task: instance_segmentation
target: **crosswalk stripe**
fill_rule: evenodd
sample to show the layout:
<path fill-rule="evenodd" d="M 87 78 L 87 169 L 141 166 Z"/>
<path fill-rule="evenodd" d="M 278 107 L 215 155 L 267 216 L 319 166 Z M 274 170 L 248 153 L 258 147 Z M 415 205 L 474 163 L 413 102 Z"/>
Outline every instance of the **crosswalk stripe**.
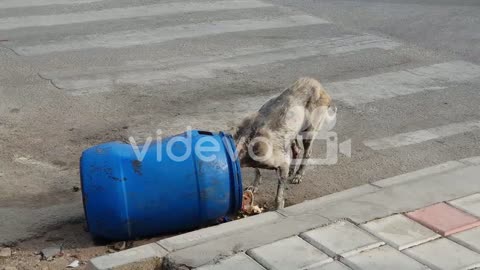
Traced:
<path fill-rule="evenodd" d="M 284 28 L 328 23 L 327 21 L 310 15 L 296 15 L 271 19 L 262 19 L 258 20 L 254 19 L 230 20 L 171 26 L 141 31 L 137 30 L 133 30 L 109 33 L 102 35 L 87 35 L 77 39 L 66 39 L 56 42 L 45 44 L 26 46 L 21 46 L 13 49 L 18 53 L 24 55 L 35 55 L 67 51 L 97 48 L 118 48 L 164 42 L 184 38 L 191 38 L 219 34 L 237 32 L 278 28 Z"/>
<path fill-rule="evenodd" d="M 168 66 L 176 66 L 188 64 L 192 65 L 231 59 L 236 57 L 267 53 L 296 48 L 313 47 L 317 48 L 319 54 L 330 55 L 375 48 L 387 50 L 391 50 L 401 45 L 400 43 L 389 39 L 367 34 L 361 35 L 347 35 L 317 40 L 296 39 L 296 40 L 278 41 L 275 46 L 269 45 L 259 45 L 236 48 L 232 48 L 226 55 L 204 56 L 179 56 L 167 57 L 150 61 L 127 61 L 123 66 L 107 68 L 105 67 L 90 67 L 85 71 L 58 70 L 50 72 L 41 72 L 42 76 L 48 78 L 63 78 L 87 76 L 93 74 L 97 75 L 102 73 L 125 72 L 129 72 L 135 70 L 139 70 L 168 68 Z"/>
<path fill-rule="evenodd" d="M 78 89 L 77 94 L 87 94 L 95 92 L 111 90 L 114 83 L 144 84 L 159 82 L 169 82 L 179 80 L 210 78 L 215 77 L 215 71 L 227 69 L 233 69 L 238 70 L 243 68 L 312 56 L 320 54 L 325 55 L 332 55 L 362 50 L 362 49 L 375 48 L 390 50 L 401 45 L 399 43 L 383 38 L 371 35 L 356 36 L 352 35 L 319 40 L 293 40 L 279 44 L 275 47 L 264 47 L 242 48 L 237 51 L 231 51 L 228 56 L 223 57 L 194 59 L 187 63 L 177 62 L 173 59 L 166 60 L 172 66 L 178 66 L 178 64 L 188 64 L 189 66 L 181 68 L 171 69 L 164 65 L 150 66 L 137 66 L 138 70 L 122 72 L 122 69 L 133 67 L 125 67 L 116 70 L 117 74 L 111 75 L 98 75 L 99 70 L 90 70 L 94 77 L 88 76 L 79 79 L 74 73 L 58 72 L 42 73 L 44 77 L 52 79 L 58 87 L 66 89 Z M 62 75 L 75 76 L 75 79 L 67 78 L 61 78 Z"/>
<path fill-rule="evenodd" d="M 254 0 L 224 0 L 226 1 L 204 2 L 178 2 L 139 6 L 120 8 L 115 8 L 74 13 L 33 16 L 14 17 L 0 18 L 0 30 L 4 30 L 28 27 L 35 27 L 59 25 L 90 22 L 132 18 L 164 15 L 189 12 L 212 11 L 270 7 L 274 5 Z"/>
<path fill-rule="evenodd" d="M 480 129 L 480 121 L 469 121 L 466 122 L 450 124 L 429 129 L 421 130 L 410 132 L 398 134 L 388 137 L 372 140 L 364 141 L 364 144 L 368 147 L 374 150 L 382 150 L 416 144 L 431 140 L 463 133 L 478 130 Z"/>
<path fill-rule="evenodd" d="M 68 0 L 33 0 L 35 1 L 29 0 L 4 0 L 0 1 L 0 9 L 12 8 L 27 7 L 43 6 L 54 5 L 69 5 L 86 3 L 90 3 L 104 1 L 102 0 L 74 0 L 76 1 Z"/>
<path fill-rule="evenodd" d="M 456 83 L 463 82 L 480 77 L 480 66 L 475 64 L 463 61 L 454 61 L 416 68 L 386 73 L 328 84 L 328 90 L 332 93 L 335 98 L 351 105 L 357 105 L 398 96 L 406 95 L 429 90 L 439 90 L 446 89 L 449 83 Z"/>

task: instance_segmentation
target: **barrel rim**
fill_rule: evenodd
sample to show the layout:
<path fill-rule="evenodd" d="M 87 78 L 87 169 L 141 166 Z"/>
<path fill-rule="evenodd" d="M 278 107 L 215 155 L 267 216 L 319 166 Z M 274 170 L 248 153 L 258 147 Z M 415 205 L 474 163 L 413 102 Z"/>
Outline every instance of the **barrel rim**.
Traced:
<path fill-rule="evenodd" d="M 231 165 L 232 170 L 233 180 L 234 194 L 236 194 L 232 211 L 233 212 L 239 211 L 241 209 L 243 198 L 243 186 L 241 169 L 240 162 L 237 156 L 236 148 L 234 140 L 231 134 L 224 132 L 220 132 L 220 134 L 223 138 L 227 138 L 224 141 L 228 152 L 227 155 Z"/>

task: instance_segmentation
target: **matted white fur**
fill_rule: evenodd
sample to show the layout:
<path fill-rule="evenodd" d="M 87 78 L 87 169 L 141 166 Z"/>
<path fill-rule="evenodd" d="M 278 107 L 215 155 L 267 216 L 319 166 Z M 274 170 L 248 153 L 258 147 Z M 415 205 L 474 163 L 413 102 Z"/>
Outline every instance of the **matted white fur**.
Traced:
<path fill-rule="evenodd" d="M 254 191 L 258 188 L 261 178 L 260 169 L 276 170 L 279 176 L 278 183 L 276 201 L 278 208 L 284 208 L 284 192 L 287 179 L 291 175 L 291 181 L 296 184 L 300 183 L 304 174 L 307 162 L 302 162 L 296 172 L 292 162 L 298 159 L 301 151 L 300 147 L 304 146 L 302 159 L 306 161 L 311 157 L 313 143 L 317 134 L 321 130 L 323 125 L 330 127 L 336 120 L 336 109 L 333 109 L 331 98 L 319 82 L 310 78 L 301 78 L 280 94 L 266 102 L 257 112 L 246 118 L 239 126 L 234 136 L 239 159 L 242 166 L 256 168 L 256 177 L 254 183 Z M 307 136 L 298 138 L 303 135 Z"/>

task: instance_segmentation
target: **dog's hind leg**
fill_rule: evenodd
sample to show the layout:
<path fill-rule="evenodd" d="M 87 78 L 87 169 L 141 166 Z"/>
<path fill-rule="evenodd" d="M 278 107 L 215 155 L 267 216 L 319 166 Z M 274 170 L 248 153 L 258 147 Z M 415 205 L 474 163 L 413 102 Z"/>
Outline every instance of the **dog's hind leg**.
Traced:
<path fill-rule="evenodd" d="M 257 192 L 262 181 L 262 177 L 260 169 L 256 168 L 255 169 L 255 177 L 253 185 L 253 192 L 255 193 Z"/>
<path fill-rule="evenodd" d="M 284 208 L 285 204 L 285 192 L 286 182 L 288 178 L 289 165 L 288 163 L 284 165 L 278 168 L 277 167 L 278 179 L 278 185 L 277 190 L 276 203 L 277 209 L 281 209 Z"/>
<path fill-rule="evenodd" d="M 292 178 L 291 183 L 294 184 L 299 184 L 302 180 L 305 173 L 306 167 L 312 154 L 312 145 L 317 136 L 319 131 L 326 120 L 330 125 L 335 123 L 336 119 L 337 108 L 334 106 L 332 106 L 333 115 L 329 116 L 329 112 L 324 112 L 328 115 L 323 120 L 317 119 L 317 121 L 313 121 L 313 124 L 307 129 L 303 132 L 307 137 L 303 139 L 303 143 L 304 153 L 303 158 L 295 176 Z"/>
<path fill-rule="evenodd" d="M 298 184 L 302 182 L 304 174 L 305 174 L 306 166 L 312 153 L 312 146 L 313 140 L 314 139 L 311 138 L 307 139 L 303 139 L 303 146 L 304 150 L 303 157 L 300 164 L 299 168 L 296 173 L 294 177 L 291 179 L 291 183 L 294 184 Z"/>

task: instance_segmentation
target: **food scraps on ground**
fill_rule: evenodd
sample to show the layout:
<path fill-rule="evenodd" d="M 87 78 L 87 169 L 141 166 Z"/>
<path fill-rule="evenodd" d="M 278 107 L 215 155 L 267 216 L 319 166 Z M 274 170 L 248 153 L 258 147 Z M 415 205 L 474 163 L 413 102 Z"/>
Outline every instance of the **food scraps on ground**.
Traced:
<path fill-rule="evenodd" d="M 254 194 L 250 189 L 246 189 L 244 192 L 242 204 L 241 214 L 245 216 L 249 216 L 259 214 L 263 212 L 264 208 L 259 207 L 254 201 Z"/>
<path fill-rule="evenodd" d="M 50 261 L 54 258 L 58 256 L 62 256 L 62 249 L 61 247 L 53 246 L 54 247 L 49 247 L 44 249 L 41 251 L 42 259 L 45 260 Z"/>
<path fill-rule="evenodd" d="M 79 260 L 75 260 L 66 267 L 68 268 L 75 268 L 79 267 L 80 263 Z"/>

